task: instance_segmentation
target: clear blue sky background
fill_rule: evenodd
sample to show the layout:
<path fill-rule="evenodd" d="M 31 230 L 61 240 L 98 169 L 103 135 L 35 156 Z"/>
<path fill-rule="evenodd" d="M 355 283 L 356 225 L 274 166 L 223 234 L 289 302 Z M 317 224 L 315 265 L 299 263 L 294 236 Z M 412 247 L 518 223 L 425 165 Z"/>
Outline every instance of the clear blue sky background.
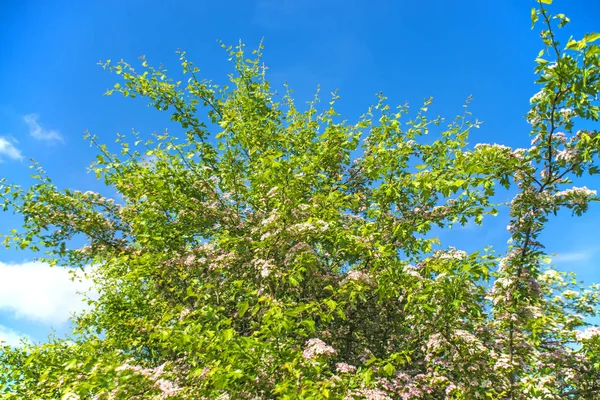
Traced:
<path fill-rule="evenodd" d="M 201 69 L 201 76 L 223 82 L 230 69 L 225 54 L 216 40 L 235 45 L 240 38 L 252 49 L 264 36 L 265 60 L 275 89 L 287 80 L 300 99 L 308 100 L 319 83 L 324 95 L 338 88 L 342 97 L 341 112 L 352 121 L 376 101 L 374 94 L 382 90 L 395 105 L 408 101 L 416 108 L 425 97 L 434 96 L 433 112 L 451 118 L 462 111 L 461 105 L 471 93 L 474 98 L 471 111 L 486 124 L 471 137 L 473 142 L 495 142 L 516 147 L 529 147 L 528 126 L 523 117 L 529 106 L 529 98 L 538 90 L 533 83 L 533 60 L 542 46 L 536 31 L 530 31 L 530 10 L 536 3 L 525 0 L 488 1 L 406 0 L 333 1 L 325 0 L 168 1 L 142 0 L 68 1 L 0 0 L 0 176 L 27 186 L 30 157 L 41 163 L 58 186 L 75 189 L 103 191 L 102 185 L 85 171 L 96 154 L 82 138 L 85 128 L 105 142 L 113 142 L 117 132 L 128 132 L 133 128 L 147 135 L 169 125 L 168 115 L 146 108 L 145 102 L 101 96 L 118 78 L 96 66 L 97 60 L 124 59 L 136 65 L 141 54 L 151 63 L 163 63 L 174 71 L 178 64 L 175 49 L 183 48 Z M 0 310 L 0 336 L 13 339 L 22 334 L 41 341 L 52 327 L 63 333 L 69 324 L 59 314 L 77 300 L 59 272 L 46 272 L 40 265 L 22 264 L 35 258 L 33 254 L 0 249 Z M 573 269 L 588 283 L 600 280 L 600 269 L 596 261 L 600 249 L 596 226 L 600 219 L 600 204 L 581 219 L 572 218 L 566 213 L 552 220 L 544 239 L 549 253 L 557 253 L 556 264 L 563 269 Z M 470 251 L 490 243 L 503 248 L 508 238 L 505 213 L 481 227 L 469 226 L 442 235 L 448 243 Z M 596 0 L 557 0 L 550 10 L 567 14 L 574 22 L 565 29 L 576 37 L 590 31 L 600 31 L 600 2 Z M 20 223 L 18 217 L 0 213 L 0 233 Z M 599 180 L 583 182 L 594 189 Z"/>

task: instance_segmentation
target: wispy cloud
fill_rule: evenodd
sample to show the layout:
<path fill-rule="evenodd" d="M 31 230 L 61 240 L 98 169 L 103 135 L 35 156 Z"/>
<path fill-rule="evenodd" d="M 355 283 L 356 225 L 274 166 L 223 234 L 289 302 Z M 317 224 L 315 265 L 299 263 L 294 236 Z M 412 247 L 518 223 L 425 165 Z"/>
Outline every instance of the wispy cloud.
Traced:
<path fill-rule="evenodd" d="M 57 267 L 52 268 L 47 264 L 39 262 L 27 262 L 19 264 L 8 264 L 0 262 L 0 311 L 8 312 L 15 318 L 39 322 L 55 327 L 67 322 L 72 313 L 79 312 L 87 308 L 87 303 L 83 301 L 82 292 L 89 292 L 92 286 L 90 280 L 85 279 L 73 281 L 68 269 Z"/>
<path fill-rule="evenodd" d="M 0 136 L 0 162 L 6 158 L 12 160 L 19 160 L 23 159 L 23 155 L 20 151 L 8 138 Z"/>
<path fill-rule="evenodd" d="M 39 115 L 33 113 L 33 114 L 24 115 L 23 119 L 29 128 L 30 135 L 37 139 L 52 142 L 64 142 L 64 139 L 58 131 L 44 128 L 39 122 Z"/>
<path fill-rule="evenodd" d="M 14 347 L 19 346 L 22 339 L 29 339 L 28 336 L 17 332 L 5 326 L 0 325 L 0 341 L 1 345 L 6 345 Z"/>
<path fill-rule="evenodd" d="M 558 264 L 570 263 L 581 262 L 586 262 L 590 260 L 594 257 L 595 253 L 593 250 L 582 250 L 578 251 L 575 251 L 559 253 L 555 256 L 551 257 L 553 263 Z"/>

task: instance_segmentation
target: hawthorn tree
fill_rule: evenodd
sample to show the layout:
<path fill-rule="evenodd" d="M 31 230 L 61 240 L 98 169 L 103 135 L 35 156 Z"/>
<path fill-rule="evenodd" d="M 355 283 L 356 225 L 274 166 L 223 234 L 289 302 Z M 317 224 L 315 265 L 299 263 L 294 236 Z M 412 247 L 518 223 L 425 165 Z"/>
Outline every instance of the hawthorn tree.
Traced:
<path fill-rule="evenodd" d="M 235 68 L 230 86 L 218 86 L 197 77 L 198 70 L 183 53 L 178 54 L 188 83 L 170 81 L 164 70 L 142 63 L 142 73 L 125 62 L 103 65 L 123 79 L 112 91 L 128 97 L 144 97 L 182 126 L 187 136 L 178 139 L 166 132 L 149 141 L 119 137 L 121 150 L 115 154 L 89 136 L 100 152 L 92 171 L 120 195 L 114 200 L 92 192 L 59 190 L 39 167 L 36 184 L 27 189 L 3 182 L 0 191 L 4 208 L 24 216 L 24 226 L 5 237 L 5 245 L 47 252 L 43 259 L 51 264 L 81 268 L 94 283 L 100 297 L 90 299 L 91 309 L 73 318 L 73 335 L 44 343 L 0 348 L 0 386 L 3 399 L 526 399 L 600 398 L 600 328 L 586 326 L 586 317 L 597 315 L 600 287 L 579 288 L 573 276 L 551 268 L 538 238 L 551 214 L 565 208 L 580 216 L 597 197 L 592 189 L 573 187 L 570 178 L 598 172 L 599 134 L 588 127 L 598 120 L 600 83 L 600 33 L 559 44 L 554 33 L 570 21 L 562 14 L 550 15 L 546 7 L 550 0 L 541 0 L 531 19 L 540 26 L 544 49 L 538 54 L 536 72 L 541 90 L 532 97 L 529 115 L 531 148 L 517 149 L 495 144 L 468 145 L 469 132 L 479 124 L 466 113 L 449 124 L 427 116 L 428 101 L 413 115 L 406 106 L 391 108 L 383 96 L 354 124 L 341 119 L 334 107 L 337 95 L 323 108 L 316 98 L 300 111 L 289 92 L 278 98 L 266 79 L 260 49 L 248 60 L 242 45 L 228 49 Z M 445 246 L 428 233 L 433 226 L 447 228 L 497 212 L 492 198 L 498 185 L 517 192 L 510 205 L 510 249 L 500 257 L 488 248 L 471 254 Z M 75 249 L 73 239 L 83 237 L 87 244 Z"/>

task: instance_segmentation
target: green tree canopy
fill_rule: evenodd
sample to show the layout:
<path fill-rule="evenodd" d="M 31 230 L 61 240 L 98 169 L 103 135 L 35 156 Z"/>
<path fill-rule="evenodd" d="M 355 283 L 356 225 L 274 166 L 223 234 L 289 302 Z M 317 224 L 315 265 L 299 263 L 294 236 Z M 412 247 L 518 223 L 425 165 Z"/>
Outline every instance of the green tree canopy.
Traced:
<path fill-rule="evenodd" d="M 539 239 L 549 215 L 565 208 L 580 216 L 596 198 L 595 191 L 573 186 L 570 178 L 596 173 L 600 137 L 587 121 L 598 121 L 600 82 L 600 33 L 559 44 L 553 33 L 569 21 L 563 14 L 550 15 L 541 0 L 531 19 L 540 27 L 544 48 L 538 55 L 536 73 L 541 90 L 532 97 L 529 118 L 532 147 L 517 150 L 498 144 L 469 146 L 469 132 L 480 124 L 467 111 L 449 123 L 428 115 L 429 100 L 414 113 L 405 106 L 391 107 L 383 96 L 355 124 L 342 119 L 335 109 L 336 95 L 323 108 L 317 96 L 305 109 L 297 108 L 290 91 L 278 97 L 266 79 L 259 48 L 248 60 L 242 45 L 227 49 L 234 67 L 228 87 L 201 80 L 197 69 L 182 51 L 179 55 L 187 81 L 171 81 L 164 70 L 142 62 L 141 71 L 124 62 L 103 64 L 122 79 L 109 93 L 146 98 L 154 108 L 167 113 L 187 134 L 179 139 L 166 132 L 147 142 L 139 135 L 119 136 L 120 150 L 114 154 L 90 135 L 100 152 L 92 171 L 119 195 L 112 199 L 93 192 L 59 190 L 38 166 L 35 185 L 26 189 L 2 181 L 0 191 L 1 204 L 24 217 L 24 226 L 5 237 L 5 245 L 47 252 L 44 259 L 52 264 L 82 268 L 94 282 L 100 296 L 89 300 L 92 308 L 73 319 L 73 335 L 44 343 L 0 348 L 0 392 L 4 399 L 521 399 L 600 398 L 600 328 L 586 327 L 586 318 L 597 314 L 600 287 L 579 288 L 573 277 L 549 267 Z M 435 226 L 447 228 L 497 212 L 494 195 L 500 185 L 517 193 L 510 204 L 510 249 L 500 257 L 489 248 L 472 253 L 445 246 L 428 233 Z M 73 242 L 84 237 L 87 245 L 76 249 Z"/>

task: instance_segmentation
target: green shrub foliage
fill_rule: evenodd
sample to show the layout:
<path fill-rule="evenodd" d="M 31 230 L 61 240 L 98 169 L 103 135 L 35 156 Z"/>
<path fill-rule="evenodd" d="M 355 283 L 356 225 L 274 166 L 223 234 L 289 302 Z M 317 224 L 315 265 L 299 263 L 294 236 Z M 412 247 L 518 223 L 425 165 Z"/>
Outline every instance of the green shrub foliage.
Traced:
<path fill-rule="evenodd" d="M 228 87 L 205 82 L 183 52 L 179 53 L 185 80 L 171 81 L 163 68 L 106 62 L 102 67 L 117 74 L 121 82 L 108 92 L 147 99 L 154 108 L 168 114 L 186 132 L 179 139 L 166 132 L 147 142 L 139 135 L 119 136 L 120 149 L 114 153 L 89 135 L 99 151 L 92 172 L 116 193 L 114 200 L 93 192 L 59 190 L 37 165 L 36 184 L 26 189 L 2 181 L 0 200 L 4 208 L 24 216 L 24 226 L 5 237 L 5 245 L 45 252 L 49 264 L 78 267 L 94 282 L 99 295 L 90 299 L 91 309 L 73 318 L 73 335 L 44 343 L 0 348 L 0 392 L 5 399 L 600 399 L 600 329 L 587 326 L 585 319 L 597 313 L 600 287 L 579 288 L 573 276 L 551 268 L 539 238 L 550 216 L 565 208 L 580 216 L 596 198 L 595 190 L 573 186 L 570 179 L 598 172 L 596 161 L 600 145 L 599 131 L 590 129 L 598 119 L 600 83 L 600 34 L 594 33 L 559 44 L 554 33 L 569 21 L 563 14 L 549 15 L 548 0 L 541 0 L 531 17 L 544 42 L 535 69 L 540 91 L 532 97 L 528 119 L 532 141 L 530 148 L 516 149 L 496 144 L 469 145 L 469 132 L 480 124 L 467 112 L 450 122 L 428 115 L 429 100 L 414 113 L 405 106 L 391 107 L 383 96 L 354 124 L 340 118 L 335 106 L 337 95 L 323 105 L 318 98 L 299 109 L 289 90 L 278 96 L 266 80 L 260 49 L 248 58 L 241 45 L 227 49 L 234 67 Z M 509 250 L 499 255 L 488 248 L 472 253 L 445 246 L 429 232 L 436 226 L 444 229 L 495 214 L 498 207 L 510 208 Z M 515 194 L 510 204 L 494 205 L 494 192 L 503 186 Z M 84 237 L 87 245 L 75 249 L 74 239 Z"/>

